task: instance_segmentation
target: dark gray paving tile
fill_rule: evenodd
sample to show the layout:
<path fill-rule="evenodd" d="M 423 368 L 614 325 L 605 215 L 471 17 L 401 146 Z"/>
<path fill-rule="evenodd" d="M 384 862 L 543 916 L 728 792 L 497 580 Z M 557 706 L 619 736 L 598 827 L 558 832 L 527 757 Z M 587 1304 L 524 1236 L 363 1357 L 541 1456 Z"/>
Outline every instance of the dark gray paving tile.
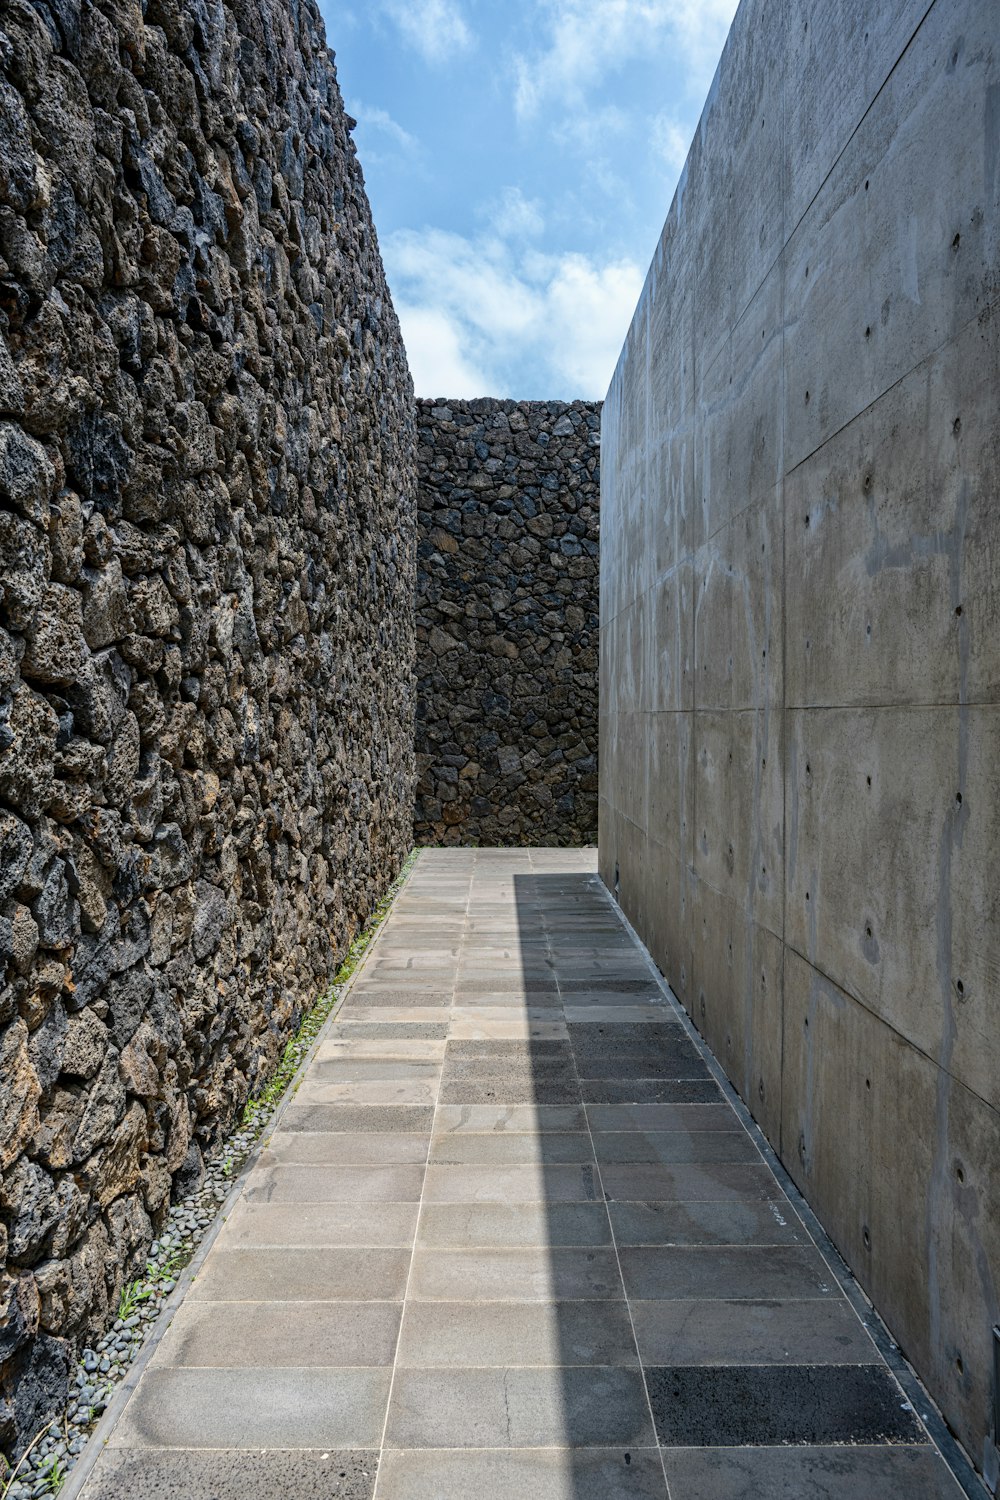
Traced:
<path fill-rule="evenodd" d="M 706 1065 L 698 1055 L 686 1056 L 681 1048 L 675 1057 L 612 1054 L 606 1058 L 587 1056 L 577 1058 L 577 1070 L 580 1078 L 588 1084 L 594 1080 L 652 1080 L 703 1079 L 710 1076 Z"/>
<path fill-rule="evenodd" d="M 490 1056 L 474 1058 L 449 1057 L 443 1068 L 443 1082 L 448 1083 L 458 1080 L 467 1080 L 549 1082 L 575 1082 L 575 1073 L 572 1058 L 567 1054 L 564 1058 L 540 1057 L 536 1060 L 526 1056 Z M 458 1046 L 457 1042 L 448 1046 Z"/>
<path fill-rule="evenodd" d="M 379 1500 L 469 1500 L 470 1496 L 490 1500 L 568 1500 L 665 1500 L 666 1490 L 658 1451 L 634 1447 L 599 1450 L 529 1449 L 386 1452 L 382 1458 Z"/>
<path fill-rule="evenodd" d="M 869 1336 L 846 1299 L 840 1296 L 823 1301 L 811 1300 L 796 1301 L 632 1300 L 631 1305 L 637 1340 L 644 1362 L 653 1365 L 788 1364 L 879 1363 L 879 1357 Z"/>
<path fill-rule="evenodd" d="M 563 1300 L 616 1300 L 624 1296 L 617 1256 L 612 1248 L 555 1247 L 453 1250 L 419 1247 L 414 1253 L 407 1298 L 437 1301 L 514 1301 L 547 1302 Z"/>
<path fill-rule="evenodd" d="M 557 1061 L 572 1066 L 573 1052 L 568 1040 L 522 1039 L 451 1040 L 446 1044 L 446 1065 L 458 1059 L 496 1061 L 510 1059 L 520 1059 L 529 1064 Z"/>
<path fill-rule="evenodd" d="M 963 1500 L 964 1494 L 937 1452 L 927 1447 L 842 1447 L 762 1448 L 664 1450 L 664 1462 L 672 1500 Z"/>
<path fill-rule="evenodd" d="M 925 1443 L 924 1431 L 912 1410 L 904 1410 L 905 1402 L 899 1387 L 886 1369 L 870 1365 L 826 1366 L 680 1367 L 646 1367 L 649 1396 L 660 1442 L 665 1447 L 720 1447 L 795 1444 L 842 1444 Z"/>
<path fill-rule="evenodd" d="M 431 1140 L 429 1133 L 313 1132 L 280 1130 L 270 1138 L 267 1149 L 260 1155 L 260 1167 L 299 1166 L 340 1166 L 421 1164 L 426 1160 Z"/>
<path fill-rule="evenodd" d="M 601 1179 L 607 1199 L 638 1202 L 675 1200 L 684 1202 L 765 1199 L 773 1195 L 775 1184 L 772 1174 L 764 1165 L 688 1164 L 668 1165 L 652 1164 L 627 1165 L 610 1163 L 601 1168 Z"/>
<path fill-rule="evenodd" d="M 267 1449 L 272 1448 L 378 1448 L 390 1385 L 390 1369 L 201 1370 L 148 1368 L 109 1441 L 113 1448 Z"/>
<path fill-rule="evenodd" d="M 561 1202 L 599 1201 L 602 1196 L 593 1165 L 529 1165 L 506 1166 L 444 1165 L 427 1167 L 424 1183 L 424 1204 L 494 1202 L 505 1203 L 538 1201 L 549 1205 Z"/>
<path fill-rule="evenodd" d="M 533 1103 L 548 1105 L 571 1105 L 581 1102 L 581 1088 L 575 1080 L 560 1082 L 526 1076 L 512 1080 L 476 1080 L 445 1078 L 440 1086 L 440 1101 L 447 1104 L 510 1104 Z"/>
<path fill-rule="evenodd" d="M 425 1169 L 421 1164 L 334 1166 L 281 1163 L 273 1166 L 260 1165 L 252 1172 L 244 1191 L 245 1202 L 304 1203 L 357 1202 L 414 1202 L 420 1199 Z"/>
<path fill-rule="evenodd" d="M 87 1500 L 220 1500 L 342 1500 L 372 1500 L 378 1464 L 378 1451 L 270 1450 L 266 1452 L 239 1450 L 201 1452 L 189 1450 L 137 1451 L 106 1449 L 102 1454 L 85 1489 Z"/>
<path fill-rule="evenodd" d="M 410 1258 L 406 1249 L 353 1248 L 337 1249 L 224 1249 L 215 1246 L 187 1295 L 197 1301 L 402 1300 Z"/>
<path fill-rule="evenodd" d="M 397 1370 L 386 1430 L 386 1448 L 497 1448 L 547 1446 L 600 1447 L 610 1445 L 649 1444 L 652 1436 L 640 1372 L 619 1368 L 570 1368 L 545 1370 L 510 1368 L 503 1370 Z"/>
<path fill-rule="evenodd" d="M 304 1131 L 357 1133 L 362 1132 L 430 1132 L 434 1119 L 434 1105 L 297 1104 L 292 1102 L 282 1113 L 280 1123 L 281 1132 Z"/>
<path fill-rule="evenodd" d="M 585 1110 L 593 1133 L 630 1132 L 634 1131 L 651 1132 L 687 1130 L 701 1132 L 712 1130 L 730 1132 L 739 1127 L 738 1118 L 730 1105 L 724 1102 L 713 1103 L 639 1104 L 612 1105 L 588 1104 Z"/>
<path fill-rule="evenodd" d="M 662 991 L 656 982 L 647 978 L 612 979 L 608 977 L 595 975 L 591 977 L 583 975 L 560 976 L 560 988 L 564 993 L 576 995 L 598 990 L 606 994 L 648 995 L 662 998 Z"/>
<path fill-rule="evenodd" d="M 642 1054 L 673 1048 L 682 1040 L 691 1043 L 678 1019 L 644 1023 L 626 1022 L 573 1022 L 568 1025 L 569 1036 L 578 1055 L 615 1052 Z"/>
<path fill-rule="evenodd" d="M 729 1131 L 679 1131 L 594 1133 L 595 1156 L 602 1163 L 733 1163 L 760 1162 L 760 1156 L 747 1133 L 739 1128 Z"/>
<path fill-rule="evenodd" d="M 157 1366 L 210 1367 L 336 1367 L 392 1365 L 402 1310 L 401 1302 L 318 1302 L 230 1303 L 186 1302 L 174 1318 L 156 1353 Z"/>
<path fill-rule="evenodd" d="M 419 1223 L 418 1243 L 423 1246 L 448 1246 L 454 1248 L 555 1246 L 605 1246 L 613 1243 L 606 1205 L 602 1202 L 589 1203 L 448 1204 L 424 1206 Z"/>
<path fill-rule="evenodd" d="M 809 1244 L 809 1237 L 785 1200 L 730 1200 L 724 1201 L 609 1202 L 608 1209 L 618 1245 L 650 1245 Z"/>
<path fill-rule="evenodd" d="M 249 1204 L 241 1200 L 228 1219 L 218 1242 L 220 1249 L 280 1247 L 409 1247 L 413 1242 L 419 1210 L 419 1203 L 352 1204 Z"/>
<path fill-rule="evenodd" d="M 605 1302 L 506 1303 L 410 1302 L 407 1307 L 399 1348 L 398 1364 L 404 1367 L 482 1367 L 588 1365 L 636 1366 L 639 1362 L 626 1303 L 622 1300 Z"/>
<path fill-rule="evenodd" d="M 700 1245 L 696 1247 L 621 1247 L 620 1258 L 627 1295 L 642 1299 L 715 1297 L 729 1299 L 766 1299 L 839 1297 L 841 1293 L 820 1254 L 813 1247 L 777 1245 L 742 1247 Z"/>
<path fill-rule="evenodd" d="M 449 1134 L 432 1137 L 429 1160 L 433 1164 L 518 1164 L 536 1162 L 558 1164 L 594 1162 L 594 1154 L 589 1134 L 583 1132 L 563 1133 L 547 1132 L 534 1136 L 523 1134 Z"/>
<path fill-rule="evenodd" d="M 597 1080 L 589 1079 L 581 1081 L 581 1091 L 584 1104 L 713 1103 L 723 1101 L 725 1096 L 706 1068 L 704 1076 L 679 1079 Z"/>

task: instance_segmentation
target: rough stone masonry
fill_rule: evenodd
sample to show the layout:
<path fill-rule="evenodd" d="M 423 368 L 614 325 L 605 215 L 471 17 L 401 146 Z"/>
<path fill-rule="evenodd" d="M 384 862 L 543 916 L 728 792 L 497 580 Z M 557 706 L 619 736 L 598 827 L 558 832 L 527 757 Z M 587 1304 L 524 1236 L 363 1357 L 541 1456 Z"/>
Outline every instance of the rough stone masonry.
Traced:
<path fill-rule="evenodd" d="M 417 613 L 417 751 L 419 780 L 415 824 L 417 844 L 594 844 L 597 829 L 599 433 L 600 403 L 482 401 L 419 402 L 419 547 Z"/>
<path fill-rule="evenodd" d="M 299 1015 L 396 871 L 411 838 L 415 475 L 412 388 L 331 57 L 312 0 L 0 0 L 0 1203 L 0 1446 L 20 1450 L 59 1405 L 73 1343 L 102 1326 L 124 1283 L 136 1275 L 172 1194 L 196 1181 L 204 1154 L 271 1069 Z"/>

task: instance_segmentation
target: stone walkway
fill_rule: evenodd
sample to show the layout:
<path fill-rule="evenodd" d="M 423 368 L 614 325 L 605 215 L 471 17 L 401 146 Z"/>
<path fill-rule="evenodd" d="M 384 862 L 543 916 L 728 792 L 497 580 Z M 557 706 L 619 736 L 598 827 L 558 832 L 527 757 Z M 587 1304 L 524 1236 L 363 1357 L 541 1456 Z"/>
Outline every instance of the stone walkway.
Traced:
<path fill-rule="evenodd" d="M 287 1500 L 609 1500 L 609 1496 L 688 1500 L 961 1500 L 961 1493 L 799 1218 L 688 1036 L 596 878 L 592 852 L 437 851 L 423 854 L 347 1001 L 137 1388 L 84 1492 L 88 1500 Z"/>

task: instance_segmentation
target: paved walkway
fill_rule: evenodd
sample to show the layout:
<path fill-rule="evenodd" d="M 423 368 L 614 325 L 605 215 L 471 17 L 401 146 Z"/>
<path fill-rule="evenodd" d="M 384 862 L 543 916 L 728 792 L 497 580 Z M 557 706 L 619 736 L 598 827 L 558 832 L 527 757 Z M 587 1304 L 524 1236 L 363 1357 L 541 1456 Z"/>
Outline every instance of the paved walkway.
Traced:
<path fill-rule="evenodd" d="M 423 854 L 341 1013 L 126 1409 L 85 1491 L 87 1500 L 335 1500 L 607 1500 L 611 1497 L 683 1500 L 961 1500 L 961 1493 L 739 1118 L 715 1083 L 595 877 L 593 854 L 561 851 L 443 851 Z"/>

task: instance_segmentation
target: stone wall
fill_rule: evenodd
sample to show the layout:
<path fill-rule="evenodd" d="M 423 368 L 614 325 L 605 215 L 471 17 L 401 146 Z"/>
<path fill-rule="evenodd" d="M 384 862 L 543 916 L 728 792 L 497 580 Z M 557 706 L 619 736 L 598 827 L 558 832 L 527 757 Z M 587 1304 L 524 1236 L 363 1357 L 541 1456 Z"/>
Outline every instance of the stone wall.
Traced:
<path fill-rule="evenodd" d="M 994 1472 L 992 1327 L 1000 1318 L 1000 893 L 996 865 L 1000 836 L 1000 455 L 996 395 L 1000 385 L 1000 57 L 995 0 L 742 1 L 603 412 L 601 869 L 680 997 L 977 1463 Z"/>
<path fill-rule="evenodd" d="M 171 1195 L 197 1179 L 202 1158 L 272 1068 L 300 1014 L 395 873 L 411 841 L 415 475 L 412 389 L 331 58 L 312 0 L 2 0 L 0 26 L 0 1267 L 0 1440 L 10 1449 L 30 1439 L 57 1402 L 72 1342 L 100 1327 L 138 1269 Z"/>
<path fill-rule="evenodd" d="M 417 844 L 587 844 L 596 840 L 598 630 L 599 404 L 486 400 L 418 403 L 419 525 L 417 612 L 417 798 L 414 833 Z"/>

